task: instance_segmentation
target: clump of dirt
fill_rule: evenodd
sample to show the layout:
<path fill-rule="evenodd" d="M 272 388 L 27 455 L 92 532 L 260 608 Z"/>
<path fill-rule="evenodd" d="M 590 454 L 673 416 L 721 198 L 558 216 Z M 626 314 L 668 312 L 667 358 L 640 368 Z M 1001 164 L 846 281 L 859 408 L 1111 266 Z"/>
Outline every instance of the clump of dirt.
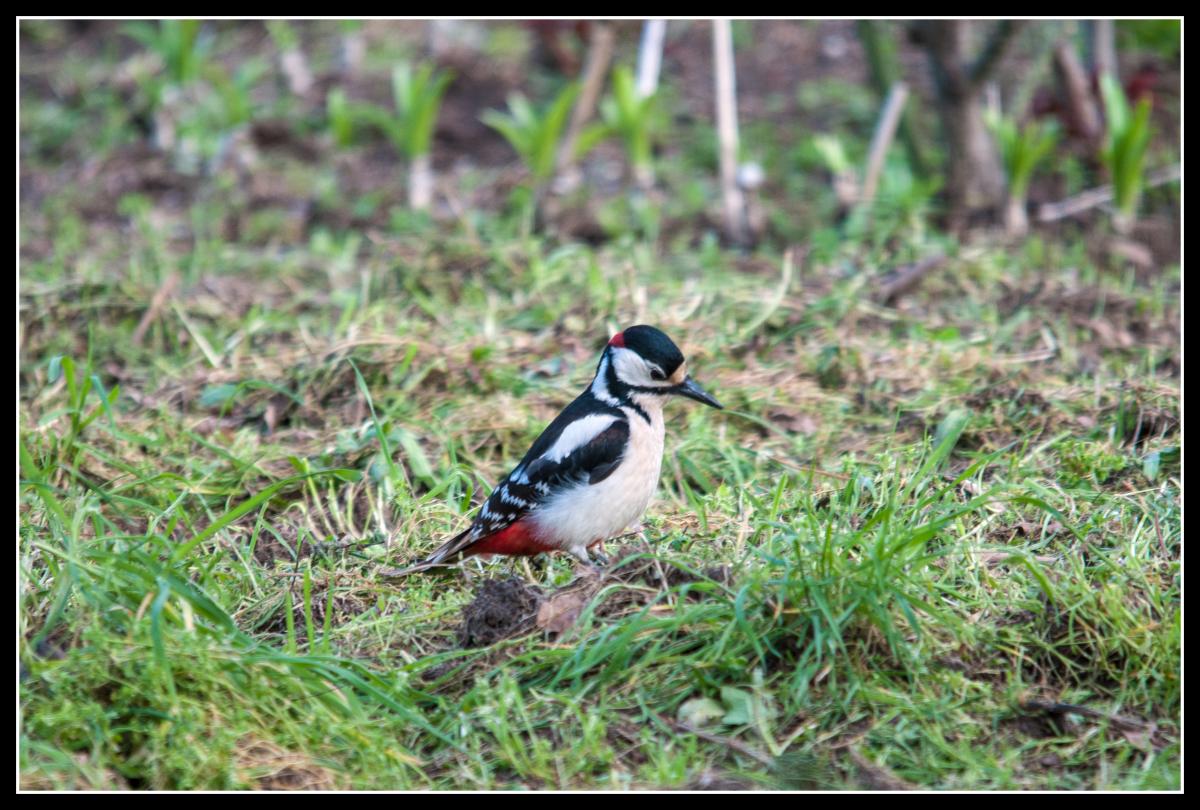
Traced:
<path fill-rule="evenodd" d="M 611 565 L 598 576 L 581 577 L 548 594 L 516 577 L 500 580 L 486 580 L 463 611 L 462 620 L 456 634 L 458 647 L 464 649 L 486 647 L 506 639 L 527 635 L 538 629 L 557 635 L 567 632 L 601 590 L 607 591 L 603 603 L 595 607 L 595 616 L 611 618 L 642 607 L 667 588 L 710 580 L 727 585 L 733 580 L 729 566 L 710 567 L 697 574 L 650 556 L 646 547 L 627 546 L 618 550 Z M 699 599 L 703 594 L 690 591 L 688 598 Z M 624 587 L 610 588 L 615 583 Z"/>
<path fill-rule="evenodd" d="M 458 645 L 465 649 L 489 646 L 499 641 L 528 633 L 534 628 L 537 611 L 544 597 L 539 588 L 527 584 L 518 578 L 512 577 L 504 580 L 486 580 L 472 601 L 463 611 L 463 620 L 457 632 Z"/>
<path fill-rule="evenodd" d="M 464 608 L 456 636 L 457 649 L 470 649 L 487 647 L 502 641 L 540 632 L 547 636 L 564 637 L 590 608 L 593 617 L 610 621 L 642 609 L 668 588 L 707 581 L 728 585 L 733 581 L 729 566 L 708 567 L 698 574 L 655 558 L 648 546 L 626 546 L 617 550 L 610 565 L 596 575 L 582 576 L 548 593 L 515 577 L 484 581 L 471 602 Z M 464 664 L 451 659 L 422 671 L 421 678 L 428 682 L 438 681 Z M 507 652 L 497 652 L 465 666 L 472 668 L 486 660 L 493 663 Z M 700 590 L 689 590 L 686 599 L 701 599 L 705 594 Z M 603 601 L 593 606 L 594 600 L 602 593 Z"/>

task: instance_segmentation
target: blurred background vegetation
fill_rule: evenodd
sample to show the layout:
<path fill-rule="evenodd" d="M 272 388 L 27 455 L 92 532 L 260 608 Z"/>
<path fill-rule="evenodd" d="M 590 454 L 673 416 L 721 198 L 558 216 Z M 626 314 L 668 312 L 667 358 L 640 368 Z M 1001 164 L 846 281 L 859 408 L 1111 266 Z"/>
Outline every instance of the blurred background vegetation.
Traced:
<path fill-rule="evenodd" d="M 26 788 L 639 788 L 1170 788 L 1179 787 L 1181 21 L 669 21 L 24 21 L 19 23 L 21 785 Z M 662 487 L 641 545 L 603 591 L 579 591 L 567 561 L 510 564 L 492 563 L 477 576 L 390 583 L 377 572 L 432 548 L 467 515 L 581 385 L 611 331 L 643 321 L 675 335 L 727 413 L 674 412 Z"/>

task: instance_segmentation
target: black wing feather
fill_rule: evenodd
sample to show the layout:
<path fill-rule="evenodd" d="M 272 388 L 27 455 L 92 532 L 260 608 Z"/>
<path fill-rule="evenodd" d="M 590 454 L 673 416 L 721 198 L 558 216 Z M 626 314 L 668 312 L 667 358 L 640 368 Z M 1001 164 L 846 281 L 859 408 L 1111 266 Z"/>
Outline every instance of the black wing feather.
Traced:
<path fill-rule="evenodd" d="M 476 524 L 482 524 L 481 537 L 499 531 L 533 511 L 550 496 L 564 488 L 581 483 L 595 484 L 607 478 L 621 462 L 629 437 L 629 423 L 623 418 L 619 418 L 587 442 L 557 461 L 543 457 L 536 458 L 527 464 L 520 465 L 514 472 L 520 471 L 519 480 L 511 473 L 492 493 L 476 520 Z"/>
<path fill-rule="evenodd" d="M 520 464 L 494 489 L 470 528 L 450 540 L 418 565 L 404 571 L 419 570 L 448 561 L 479 541 L 506 528 L 538 508 L 547 498 L 564 487 L 584 483 L 594 485 L 608 478 L 620 464 L 629 438 L 629 425 L 621 409 L 606 406 L 594 397 L 589 390 L 576 399 L 548 426 L 534 443 Z M 616 420 L 585 444 L 578 447 L 558 462 L 543 457 L 569 424 L 587 415 L 597 413 L 612 413 Z M 522 480 L 514 480 L 514 474 L 520 471 Z"/>

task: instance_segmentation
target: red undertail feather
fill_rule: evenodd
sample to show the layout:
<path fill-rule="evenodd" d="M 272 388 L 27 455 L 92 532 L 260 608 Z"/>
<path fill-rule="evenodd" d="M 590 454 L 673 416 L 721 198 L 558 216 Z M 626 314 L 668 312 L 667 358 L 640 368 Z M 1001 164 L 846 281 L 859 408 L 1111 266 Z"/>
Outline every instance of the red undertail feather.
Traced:
<path fill-rule="evenodd" d="M 466 530 L 448 541 L 427 558 L 406 568 L 381 571 L 381 576 L 395 578 L 452 564 L 458 560 L 477 555 L 533 556 L 545 552 L 557 550 L 554 546 L 541 542 L 534 535 L 529 521 L 519 521 L 474 543 L 462 547 L 471 529 Z"/>
<path fill-rule="evenodd" d="M 625 346 L 623 332 L 617 332 L 610 340 L 608 345 L 620 348 Z"/>
<path fill-rule="evenodd" d="M 534 536 L 530 522 L 522 520 L 512 524 L 504 529 L 480 540 L 464 550 L 462 556 L 466 557 L 481 554 L 498 554 L 512 556 L 531 556 L 548 551 L 553 551 L 555 547 L 540 541 Z"/>

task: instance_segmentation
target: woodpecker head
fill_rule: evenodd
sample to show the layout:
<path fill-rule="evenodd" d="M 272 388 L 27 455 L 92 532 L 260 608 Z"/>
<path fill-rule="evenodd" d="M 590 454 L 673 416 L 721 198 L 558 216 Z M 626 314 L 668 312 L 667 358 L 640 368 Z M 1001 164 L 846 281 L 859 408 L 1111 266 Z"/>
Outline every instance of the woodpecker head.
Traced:
<path fill-rule="evenodd" d="M 686 362 L 678 347 L 661 330 L 645 325 L 636 325 L 628 328 L 612 337 L 602 355 L 593 389 L 599 398 L 614 397 L 623 399 L 631 397 L 663 399 L 675 395 L 684 396 L 716 408 L 723 408 L 718 401 L 687 375 Z"/>

